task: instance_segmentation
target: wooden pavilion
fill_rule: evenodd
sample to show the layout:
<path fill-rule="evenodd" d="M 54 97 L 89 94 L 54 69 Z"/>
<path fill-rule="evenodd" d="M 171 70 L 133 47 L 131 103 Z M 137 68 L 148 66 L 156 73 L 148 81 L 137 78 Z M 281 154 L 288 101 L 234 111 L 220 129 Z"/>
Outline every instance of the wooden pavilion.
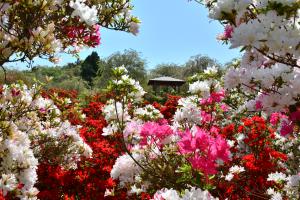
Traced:
<path fill-rule="evenodd" d="M 160 77 L 152 79 L 151 78 L 148 82 L 148 85 L 152 85 L 153 89 L 155 92 L 156 93 L 160 88 L 161 87 L 171 87 L 175 90 L 179 92 L 180 88 L 186 81 L 170 77 L 164 76 L 165 77 Z"/>

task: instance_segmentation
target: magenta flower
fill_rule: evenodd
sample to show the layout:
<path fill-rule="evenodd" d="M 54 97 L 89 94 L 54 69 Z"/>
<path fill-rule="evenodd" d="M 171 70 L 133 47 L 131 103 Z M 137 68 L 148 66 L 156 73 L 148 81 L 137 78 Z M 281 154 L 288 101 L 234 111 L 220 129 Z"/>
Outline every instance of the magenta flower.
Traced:
<path fill-rule="evenodd" d="M 300 121 L 300 111 L 294 111 L 296 112 L 292 112 L 290 115 L 290 119 L 294 122 Z"/>
<path fill-rule="evenodd" d="M 228 106 L 225 104 L 221 104 L 220 107 L 223 112 L 227 112 L 229 110 L 229 106 Z"/>
<path fill-rule="evenodd" d="M 148 122 L 143 125 L 140 135 L 141 137 L 140 145 L 142 145 L 142 146 L 150 144 L 150 145 L 154 143 L 160 147 L 161 147 L 165 144 L 165 140 L 170 136 L 174 133 L 173 132 L 169 125 L 165 124 L 161 124 L 154 122 Z"/>
<path fill-rule="evenodd" d="M 293 132 L 294 127 L 294 123 L 293 125 L 292 121 L 287 120 L 283 120 L 281 123 L 280 135 L 281 134 L 283 136 L 285 136 Z"/>
<path fill-rule="evenodd" d="M 256 101 L 255 104 L 255 109 L 258 111 L 262 109 L 263 107 L 262 102 L 260 101 Z"/>
<path fill-rule="evenodd" d="M 200 102 L 201 105 L 210 105 L 214 103 L 218 103 L 222 101 L 224 99 L 225 95 L 225 91 L 223 90 L 222 90 L 218 92 L 212 92 L 208 98 L 204 99 L 203 98 Z"/>
<path fill-rule="evenodd" d="M 193 168 L 201 171 L 206 175 L 218 173 L 216 169 L 218 165 L 217 162 L 218 161 L 228 162 L 230 153 L 229 148 L 230 148 L 226 141 L 220 136 L 214 137 L 204 130 L 197 127 L 195 127 L 191 130 L 187 130 L 183 133 L 181 133 L 181 139 L 178 143 L 179 149 L 181 153 L 186 155 Z"/>
<path fill-rule="evenodd" d="M 211 113 L 209 113 L 205 111 L 201 111 L 201 120 L 203 124 L 208 123 L 209 123 L 214 120 L 214 118 Z"/>
<path fill-rule="evenodd" d="M 270 122 L 273 126 L 277 125 L 280 121 L 282 119 L 286 119 L 289 117 L 283 114 L 279 113 L 275 112 L 277 113 L 272 113 L 270 116 Z"/>
<path fill-rule="evenodd" d="M 230 25 L 226 25 L 225 27 L 224 34 L 225 38 L 228 39 L 232 37 L 233 28 L 234 27 Z"/>
<path fill-rule="evenodd" d="M 219 40 L 227 40 L 231 38 L 232 36 L 233 30 L 234 32 L 233 26 L 229 25 L 226 25 L 224 31 L 225 32 L 221 34 L 216 38 Z"/>

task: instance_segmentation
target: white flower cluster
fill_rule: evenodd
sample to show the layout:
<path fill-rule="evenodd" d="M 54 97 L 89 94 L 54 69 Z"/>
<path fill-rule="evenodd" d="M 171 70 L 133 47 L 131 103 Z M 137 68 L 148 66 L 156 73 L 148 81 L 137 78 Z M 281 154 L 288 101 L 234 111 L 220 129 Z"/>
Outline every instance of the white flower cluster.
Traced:
<path fill-rule="evenodd" d="M 136 102 L 140 102 L 142 99 L 145 93 L 146 93 L 140 85 L 139 82 L 129 77 L 127 69 L 123 66 L 119 67 L 114 70 L 119 74 L 120 74 L 120 79 L 119 76 L 116 80 L 112 80 L 115 85 L 115 87 L 124 87 L 124 88 L 129 90 L 127 95 L 132 101 Z"/>
<path fill-rule="evenodd" d="M 221 87 L 219 81 L 216 80 L 211 78 L 207 78 L 204 80 L 198 80 L 190 84 L 189 85 L 189 91 L 192 95 L 193 94 L 199 95 L 204 98 L 208 98 L 211 92 L 216 92 L 220 91 Z M 207 67 L 209 68 L 205 69 L 203 74 L 206 75 L 216 75 L 218 72 L 218 68 L 214 66 L 210 67 Z M 197 76 L 198 75 L 194 75 L 193 78 L 196 78 Z"/>
<path fill-rule="evenodd" d="M 211 67 L 206 67 L 208 68 L 204 70 L 204 73 L 207 74 L 217 74 L 219 70 L 218 69 L 216 66 L 209 66 Z"/>
<path fill-rule="evenodd" d="M 156 192 L 152 200 L 218 200 L 218 198 L 214 198 L 207 190 L 205 191 L 202 190 L 198 188 L 192 187 L 189 191 L 187 188 L 182 196 L 179 195 L 179 194 L 176 190 L 172 189 L 167 189 L 165 188 Z"/>
<path fill-rule="evenodd" d="M 113 100 L 109 100 L 103 108 L 102 110 L 105 117 L 105 120 L 108 122 L 118 120 L 128 121 L 130 118 L 129 114 L 128 113 L 127 108 L 122 106 L 122 103 L 118 102 L 116 102 Z"/>
<path fill-rule="evenodd" d="M 105 127 L 104 126 L 102 135 L 105 136 L 116 134 L 119 129 L 120 123 L 125 123 L 129 121 L 131 117 L 130 116 L 128 113 L 128 108 L 123 105 L 119 102 L 115 102 L 115 101 L 111 99 L 106 104 L 102 109 L 103 114 L 105 117 L 105 119 L 108 123 L 107 127 Z"/>
<path fill-rule="evenodd" d="M 136 183 L 135 182 L 135 180 L 141 171 L 141 169 L 135 162 L 128 154 L 121 155 L 123 156 L 118 157 L 111 171 L 111 177 L 115 180 L 119 180 L 120 182 L 120 186 L 123 187 L 128 184 Z M 140 154 L 134 153 L 132 155 L 135 160 L 139 162 L 143 159 L 143 158 Z"/>
<path fill-rule="evenodd" d="M 36 170 L 39 162 L 48 161 L 55 162 L 66 168 L 77 168 L 76 162 L 79 161 L 81 156 L 91 157 L 92 151 L 79 135 L 78 131 L 78 127 L 73 126 L 67 121 L 60 121 L 60 110 L 55 106 L 51 100 L 42 98 L 39 94 L 37 87 L 27 88 L 26 85 L 15 84 L 13 85 L 0 87 L 0 160 L 1 164 L 0 169 L 2 176 L 0 180 L 0 189 L 4 195 L 13 191 L 19 199 L 36 199 L 38 191 L 34 186 L 38 179 Z M 58 152 L 54 155 L 48 152 Z M 22 183 L 22 187 L 18 186 Z"/>
<path fill-rule="evenodd" d="M 243 57 L 240 68 L 235 68 L 229 69 L 224 79 L 225 84 L 225 88 L 230 89 L 240 86 L 245 93 L 257 94 L 256 99 L 245 104 L 246 107 L 251 110 L 259 108 L 269 113 L 276 111 L 281 111 L 291 105 L 295 104 L 295 100 L 300 93 L 299 88 L 299 70 L 300 64 L 299 60 L 300 56 L 300 50 L 299 46 L 300 42 L 300 28 L 299 24 L 300 20 L 299 1 L 295 0 L 245 0 L 241 1 L 229 0 L 215 0 L 217 1 L 206 0 L 205 2 L 210 12 L 209 16 L 213 19 L 218 20 L 225 24 L 229 24 L 232 31 L 227 33 L 227 38 L 231 45 L 231 48 L 238 48 L 242 47 L 247 50 Z M 290 10 L 296 11 L 292 15 Z"/>
<path fill-rule="evenodd" d="M 121 126 L 125 124 L 130 121 L 131 117 L 128 112 L 128 104 L 132 102 L 136 103 L 142 101 L 145 92 L 138 82 L 129 77 L 127 73 L 128 73 L 127 69 L 123 66 L 114 69 L 115 78 L 110 86 L 111 92 L 115 92 L 120 93 L 119 98 L 123 100 L 122 102 L 111 99 L 105 105 L 102 110 L 105 118 L 108 123 L 107 127 L 103 128 L 103 135 L 105 136 L 112 135 L 118 131 L 120 131 Z M 154 110 L 152 114 L 157 113 L 156 109 L 153 109 L 148 106 L 146 109 Z M 139 109 L 139 111 L 141 115 L 143 110 Z"/>
<path fill-rule="evenodd" d="M 189 85 L 189 92 L 193 94 L 199 94 L 204 97 L 204 98 L 209 96 L 210 92 L 211 85 L 212 83 L 206 80 L 207 81 L 197 81 Z"/>
<path fill-rule="evenodd" d="M 134 112 L 134 118 L 138 120 L 147 121 L 153 120 L 155 121 L 159 119 L 163 118 L 163 116 L 160 112 L 159 110 L 158 110 L 153 106 L 149 104 L 144 107 L 140 107 L 135 109 Z"/>
<path fill-rule="evenodd" d="M 74 16 L 78 16 L 79 17 L 81 21 L 83 21 L 89 25 L 91 26 L 95 24 L 98 20 L 97 16 L 98 12 L 95 5 L 94 4 L 91 8 L 85 4 L 85 1 L 87 0 L 77 0 L 74 2 L 75 1 L 70 1 L 69 6 L 70 4 L 70 7 L 74 9 L 74 10 L 71 16 L 74 17 Z"/>
<path fill-rule="evenodd" d="M 288 197 L 291 199 L 299 199 L 300 197 L 299 191 L 300 179 L 300 174 L 292 175 L 287 175 L 281 172 L 277 172 L 268 175 L 268 181 L 273 181 L 277 183 L 278 184 L 282 184 L 284 188 L 280 189 L 276 189 L 270 188 L 267 190 L 267 194 L 271 196 L 271 199 L 283 199 L 283 196 Z"/>
<path fill-rule="evenodd" d="M 293 19 L 287 20 L 286 16 L 280 16 L 274 11 L 270 11 L 265 14 L 259 14 L 256 19 L 251 20 L 246 23 L 242 23 L 237 27 L 233 30 L 232 37 L 230 40 L 231 44 L 231 48 L 234 48 L 242 46 L 250 46 L 256 49 L 261 49 L 266 46 L 268 46 L 268 53 L 277 55 L 284 56 L 288 53 L 295 56 L 295 57 L 299 57 L 299 51 L 297 46 L 300 41 L 298 36 L 300 31 L 298 25 L 294 26 L 295 23 Z M 297 17 L 297 21 L 299 20 Z"/>
<path fill-rule="evenodd" d="M 268 175 L 267 181 L 271 181 L 278 182 L 285 181 L 286 179 L 286 175 L 281 172 L 278 172 L 269 174 Z"/>
<path fill-rule="evenodd" d="M 239 174 L 245 171 L 245 168 L 240 166 L 234 165 L 236 166 L 232 166 L 229 170 L 229 175 L 228 173 L 225 177 L 225 180 L 230 181 L 231 181 L 234 176 L 234 174 Z"/>
<path fill-rule="evenodd" d="M 281 63 L 269 64 L 269 60 L 255 51 L 247 51 L 243 57 L 243 59 L 240 68 L 235 69 L 233 68 L 229 69 L 224 79 L 225 88 L 229 90 L 239 86 L 243 89 L 243 91 L 249 94 L 256 94 L 256 98 L 245 103 L 246 108 L 251 111 L 258 110 L 260 109 L 269 113 L 281 111 L 285 108 L 296 103 L 295 99 L 300 95 L 300 80 L 299 82 L 300 72 L 298 69 L 293 69 L 289 66 Z"/>
<path fill-rule="evenodd" d="M 280 193 L 275 191 L 274 189 L 270 188 L 267 190 L 267 194 L 271 196 L 271 200 L 282 200 L 283 199 L 281 194 Z"/>
<path fill-rule="evenodd" d="M 178 107 L 174 115 L 173 128 L 176 130 L 180 128 L 190 128 L 194 125 L 196 124 L 200 125 L 201 123 L 201 111 L 199 107 L 199 101 L 200 101 L 199 97 L 195 96 L 190 96 L 188 97 L 179 99 L 178 103 Z"/>

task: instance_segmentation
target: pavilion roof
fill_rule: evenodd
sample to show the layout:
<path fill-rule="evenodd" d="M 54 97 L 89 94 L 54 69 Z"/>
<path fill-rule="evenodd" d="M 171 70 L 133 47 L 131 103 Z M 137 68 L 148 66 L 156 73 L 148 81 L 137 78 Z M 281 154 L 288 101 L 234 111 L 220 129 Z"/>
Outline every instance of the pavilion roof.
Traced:
<path fill-rule="evenodd" d="M 181 85 L 185 83 L 186 81 L 180 79 L 172 78 L 174 77 L 162 76 L 164 77 L 160 77 L 152 79 L 149 80 L 148 85 L 152 85 L 156 83 L 159 84 L 159 83 L 168 84 L 177 84 Z"/>

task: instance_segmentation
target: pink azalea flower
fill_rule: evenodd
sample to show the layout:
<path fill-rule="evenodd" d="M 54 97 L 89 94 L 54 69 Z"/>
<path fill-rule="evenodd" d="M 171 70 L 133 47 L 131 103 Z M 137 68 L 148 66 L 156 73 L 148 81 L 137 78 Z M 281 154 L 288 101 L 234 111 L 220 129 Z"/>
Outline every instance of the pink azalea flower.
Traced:
<path fill-rule="evenodd" d="M 222 101 L 223 100 L 225 95 L 225 91 L 223 89 L 222 91 L 216 92 L 212 92 L 208 98 L 204 99 L 203 98 L 200 102 L 201 105 L 209 105 L 214 103 L 218 103 Z"/>
<path fill-rule="evenodd" d="M 178 143 L 179 150 L 182 154 L 186 154 L 188 159 L 192 166 L 194 168 L 201 171 L 206 175 L 218 173 L 216 169 L 218 165 L 216 161 L 221 160 L 224 162 L 228 162 L 230 153 L 229 148 L 230 148 L 226 141 L 219 135 L 216 137 L 211 136 L 208 132 L 198 127 L 194 127 L 192 130 L 187 130 L 179 135 L 181 135 L 181 139 Z"/>
<path fill-rule="evenodd" d="M 228 106 L 225 104 L 221 104 L 220 109 L 221 107 L 222 111 L 227 112 L 229 110 L 229 106 Z"/>
<path fill-rule="evenodd" d="M 224 33 L 219 35 L 217 38 L 219 40 L 227 40 L 231 38 L 232 36 L 233 30 L 233 26 L 229 25 L 226 25 L 224 31 Z"/>
<path fill-rule="evenodd" d="M 280 119 L 287 119 L 288 117 L 287 116 L 280 113 L 272 113 L 270 117 L 270 123 L 275 126 L 276 125 L 280 122 Z"/>
<path fill-rule="evenodd" d="M 162 147 L 165 139 L 173 134 L 173 132 L 170 126 L 166 124 L 161 124 L 154 122 L 146 122 L 143 126 L 140 134 L 141 138 L 140 145 L 145 146 L 143 145 L 153 144 L 154 142 L 160 147 Z"/>
<path fill-rule="evenodd" d="M 213 119 L 213 115 L 212 117 L 211 113 L 208 113 L 204 111 L 201 111 L 201 118 L 203 123 L 210 123 Z"/>

